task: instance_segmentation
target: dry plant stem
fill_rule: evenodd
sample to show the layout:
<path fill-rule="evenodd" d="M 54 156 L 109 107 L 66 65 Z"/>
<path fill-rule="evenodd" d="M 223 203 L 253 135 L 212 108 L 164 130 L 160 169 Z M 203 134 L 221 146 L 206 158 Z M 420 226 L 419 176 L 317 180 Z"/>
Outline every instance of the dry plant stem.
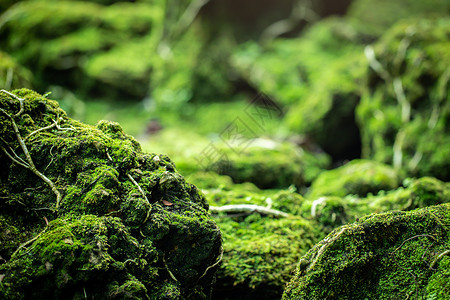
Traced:
<path fill-rule="evenodd" d="M 52 190 L 55 194 L 57 198 L 56 201 L 56 209 L 58 209 L 60 204 L 61 199 L 61 195 L 53 182 L 43 174 L 37 170 L 31 157 L 26 146 L 23 138 L 22 138 L 17 125 L 13 117 L 0 107 L 0 111 L 4 113 L 11 121 L 16 137 L 24 153 L 26 158 L 26 163 L 19 157 L 11 150 L 17 159 L 13 159 L 13 157 L 8 153 L 4 147 L 2 147 L 3 151 L 15 162 L 24 167 L 29 169 L 36 175 L 42 179 Z M 13 116 L 17 117 L 24 111 L 23 104 L 24 99 L 18 97 L 11 93 L 4 90 L 0 90 L 6 93 L 19 100 L 20 104 L 20 109 L 18 113 Z"/>
<path fill-rule="evenodd" d="M 140 186 L 131 175 L 131 174 L 128 173 L 127 175 L 129 178 L 136 186 L 142 195 L 149 206 L 145 220 L 142 222 L 144 223 L 148 220 L 151 210 L 151 205 L 148 199 L 145 194 L 145 193 Z M 143 235 L 142 233 L 141 231 L 141 235 Z"/>
<path fill-rule="evenodd" d="M 213 265 L 207 267 L 203 274 L 199 277 L 199 279 L 203 278 L 207 273 L 209 269 L 213 268 L 219 264 L 222 260 L 223 256 L 223 252 L 224 252 L 223 248 L 221 248 L 221 252 L 220 255 L 217 260 Z"/>
<path fill-rule="evenodd" d="M 45 232 L 47 228 L 46 228 L 37 235 L 31 239 L 21 244 L 14 252 L 11 256 L 12 257 L 13 257 L 23 248 L 32 243 L 36 240 Z"/>
<path fill-rule="evenodd" d="M 450 254 L 450 250 L 447 250 L 443 252 L 436 257 L 433 261 L 430 266 L 430 269 L 433 269 L 434 265 L 436 264 L 438 260 L 442 258 L 444 256 Z"/>
<path fill-rule="evenodd" d="M 324 242 L 324 243 L 317 253 L 317 255 L 314 260 L 310 265 L 308 268 L 308 270 L 312 269 L 315 265 L 320 257 L 324 252 L 328 246 L 339 238 L 347 229 L 347 227 L 344 227 L 332 238 L 329 240 L 325 239 Z"/>
<path fill-rule="evenodd" d="M 251 213 L 255 212 L 266 215 L 270 215 L 278 217 L 287 217 L 290 215 L 289 214 L 276 210 L 261 206 L 250 204 L 237 204 L 239 205 L 235 205 L 215 206 L 210 206 L 209 208 L 212 213 L 218 213 L 222 212 L 229 213 L 238 213 L 242 212 L 247 213 Z"/>

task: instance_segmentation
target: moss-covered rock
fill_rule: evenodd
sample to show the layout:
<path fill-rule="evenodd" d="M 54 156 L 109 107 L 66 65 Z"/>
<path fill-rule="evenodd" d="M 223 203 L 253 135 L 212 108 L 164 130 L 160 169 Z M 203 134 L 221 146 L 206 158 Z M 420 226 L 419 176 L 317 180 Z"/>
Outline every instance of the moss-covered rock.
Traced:
<path fill-rule="evenodd" d="M 338 168 L 323 172 L 319 176 L 313 183 L 307 195 L 308 198 L 316 198 L 322 196 L 336 196 L 343 197 L 350 194 L 358 195 L 363 197 L 369 193 L 375 194 L 381 190 L 389 190 L 397 188 L 399 184 L 399 178 L 393 167 L 369 160 L 354 160 Z"/>
<path fill-rule="evenodd" d="M 429 299 L 447 299 L 450 295 L 448 276 L 448 259 L 450 243 L 449 225 L 450 219 L 450 203 L 407 212 L 391 212 L 366 216 L 357 222 L 338 228 L 317 244 L 300 260 L 296 274 L 287 286 L 282 299 L 338 299 L 342 298 L 355 299 L 403 299 L 423 297 Z"/>
<path fill-rule="evenodd" d="M 280 298 L 286 282 L 291 275 L 298 260 L 299 254 L 295 249 L 300 249 L 303 254 L 317 241 L 323 236 L 320 225 L 315 222 L 306 220 L 298 215 L 304 198 L 296 192 L 293 187 L 286 190 L 261 190 L 251 183 L 233 184 L 229 176 L 221 176 L 214 173 L 196 173 L 189 177 L 204 193 L 213 213 L 213 217 L 221 230 L 224 240 L 224 250 L 222 263 L 217 273 L 217 278 L 213 294 L 213 298 L 224 299 L 273 299 Z M 243 206 L 242 205 L 262 207 L 286 214 L 287 216 L 281 217 L 252 210 L 230 211 L 215 212 L 215 207 Z"/>
<path fill-rule="evenodd" d="M 27 69 L 16 62 L 11 56 L 4 52 L 0 51 L 0 88 L 9 90 L 23 87 L 27 88 L 31 88 L 31 82 L 33 77 L 31 72 Z"/>
<path fill-rule="evenodd" d="M 327 168 L 330 162 L 329 157 L 323 153 L 312 153 L 302 148 L 288 142 L 282 143 L 267 139 L 253 139 L 238 144 L 249 145 L 243 149 L 233 147 L 235 143 L 231 139 L 230 144 L 218 145 L 217 152 L 221 154 L 205 168 L 222 175 L 229 175 L 235 183 L 251 182 L 260 188 L 286 188 L 293 185 L 299 188 L 310 182 L 317 177 L 320 172 Z"/>
<path fill-rule="evenodd" d="M 371 48 L 366 48 L 366 55 L 371 66 L 367 72 L 367 85 L 366 90 L 357 109 L 357 115 L 362 134 L 363 156 L 392 165 L 410 176 L 433 176 L 446 181 L 450 178 L 449 170 L 450 144 L 448 121 L 450 112 L 449 89 L 448 81 L 450 74 L 449 68 L 450 62 L 449 47 L 450 19 L 423 19 L 401 22 L 392 28 Z"/>
<path fill-rule="evenodd" d="M 360 197 L 356 195 L 349 195 L 344 197 L 330 196 L 324 196 L 317 198 L 309 198 L 302 201 L 300 214 L 305 217 L 315 219 L 323 226 L 325 231 L 330 231 L 335 228 L 353 221 L 359 217 L 373 213 L 380 213 L 390 211 L 405 211 L 450 202 L 450 184 L 438 180 L 430 177 L 424 177 L 417 179 L 409 179 L 405 180 L 402 186 L 394 190 L 386 191 L 382 190 L 376 195 L 370 194 L 364 197 Z"/>
<path fill-rule="evenodd" d="M 143 153 L 138 143 L 124 132 L 116 122 L 100 121 L 95 127 L 82 124 L 67 117 L 57 104 L 30 90 L 22 89 L 11 93 L 1 92 L 0 129 L 1 136 L 0 201 L 1 256 L 4 261 L 0 266 L 0 297 L 11 299 L 30 298 L 43 299 L 63 297 L 114 297 L 140 299 L 194 299 L 209 298 L 213 276 L 221 250 L 221 233 L 207 213 L 208 205 L 202 194 L 175 171 L 173 164 L 167 156 Z"/>
<path fill-rule="evenodd" d="M 120 92 L 130 96 L 142 98 L 147 95 L 152 61 L 152 55 L 155 51 L 163 14 L 161 5 L 148 3 L 117 2 L 111 5 L 104 5 L 90 1 L 23 1 L 11 7 L 0 16 L 0 27 L 1 47 L 13 53 L 18 62 L 32 69 L 45 89 L 48 83 L 62 85 L 83 92 L 101 92 L 115 95 Z"/>

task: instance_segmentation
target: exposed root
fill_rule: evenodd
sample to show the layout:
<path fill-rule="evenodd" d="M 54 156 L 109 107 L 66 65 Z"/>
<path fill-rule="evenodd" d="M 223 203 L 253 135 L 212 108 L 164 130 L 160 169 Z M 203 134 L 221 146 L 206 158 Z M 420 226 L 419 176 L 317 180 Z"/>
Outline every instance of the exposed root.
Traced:
<path fill-rule="evenodd" d="M 403 241 L 401 245 L 398 247 L 392 252 L 389 254 L 391 255 L 401 248 L 402 248 L 405 243 L 413 239 L 420 237 L 429 237 L 433 239 L 434 241 L 435 239 L 435 237 L 431 235 L 427 234 L 422 234 L 420 235 L 416 235 L 407 239 Z"/>
<path fill-rule="evenodd" d="M 316 256 L 313 261 L 309 266 L 307 270 L 309 270 L 313 268 L 317 262 L 320 257 L 328 247 L 331 243 L 335 242 L 347 229 L 347 227 L 343 227 L 340 231 L 329 240 L 328 239 L 324 239 L 324 243 L 320 249 L 319 250 Z"/>
<path fill-rule="evenodd" d="M 203 274 L 198 278 L 199 280 L 204 277 L 207 273 L 209 269 L 213 268 L 219 264 L 222 260 L 224 251 L 222 246 L 220 256 L 218 258 L 216 262 L 212 265 L 207 267 Z"/>
<path fill-rule="evenodd" d="M 62 198 L 61 194 L 58 190 L 53 182 L 43 174 L 37 170 L 31 157 L 29 153 L 26 145 L 20 133 L 17 125 L 13 117 L 18 117 L 24 110 L 24 104 L 23 106 L 24 99 L 20 98 L 13 94 L 4 90 L 0 90 L 20 101 L 20 109 L 18 113 L 13 116 L 7 113 L 4 109 L 0 108 L 0 111 L 7 116 L 10 120 L 12 124 L 14 132 L 19 143 L 26 158 L 26 162 L 16 154 L 9 145 L 8 147 L 13 154 L 9 153 L 2 145 L 2 149 L 7 155 L 11 159 L 16 163 L 32 171 L 36 175 L 42 179 L 52 190 L 56 196 L 56 209 L 58 209 Z M 4 140 L 3 142 L 7 145 L 8 144 Z"/>
<path fill-rule="evenodd" d="M 256 212 L 265 215 L 271 215 L 277 217 L 287 217 L 290 215 L 286 213 L 278 210 L 272 209 L 266 207 L 250 204 L 236 204 L 236 205 L 214 206 L 210 206 L 209 208 L 212 213 L 218 213 L 222 212 L 229 213 L 245 213 L 250 214 L 254 212 Z"/>
<path fill-rule="evenodd" d="M 47 227 L 37 235 L 31 239 L 23 243 L 15 250 L 11 256 L 12 257 L 13 257 L 23 248 L 31 244 L 35 241 L 46 231 Z"/>
<path fill-rule="evenodd" d="M 163 256 L 163 262 L 167 271 L 172 279 L 177 282 L 178 282 L 178 281 L 174 275 L 170 270 L 165 260 L 164 254 Z"/>
<path fill-rule="evenodd" d="M 450 250 L 447 250 L 443 252 L 436 257 L 430 265 L 430 269 L 433 269 L 434 270 L 433 266 L 434 268 L 434 266 L 437 262 L 439 260 L 444 256 L 450 254 Z"/>

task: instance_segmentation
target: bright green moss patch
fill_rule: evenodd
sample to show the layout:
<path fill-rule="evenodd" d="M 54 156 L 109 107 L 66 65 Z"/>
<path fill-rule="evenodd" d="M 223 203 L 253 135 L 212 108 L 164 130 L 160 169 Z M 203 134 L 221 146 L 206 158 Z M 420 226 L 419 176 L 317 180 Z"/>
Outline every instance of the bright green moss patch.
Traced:
<path fill-rule="evenodd" d="M 391 212 L 366 216 L 355 223 L 338 228 L 316 245 L 300 260 L 296 274 L 287 287 L 283 295 L 283 299 L 315 299 L 338 298 L 361 299 L 402 299 L 422 297 L 429 299 L 445 299 L 449 297 L 448 288 L 448 263 L 446 259 L 450 245 L 449 223 L 450 219 L 450 204 L 440 205 L 407 212 Z"/>
<path fill-rule="evenodd" d="M 216 287 L 217 294 L 230 299 L 237 295 L 261 299 L 270 299 L 279 298 L 286 282 L 295 268 L 299 257 L 309 249 L 321 236 L 320 232 L 315 228 L 313 224 L 299 217 L 272 219 L 268 217 L 262 217 L 258 214 L 253 214 L 247 217 L 235 219 L 224 217 L 215 219 L 223 233 L 224 241 L 224 249 L 223 262 L 218 271 Z"/>
<path fill-rule="evenodd" d="M 299 188 L 303 186 L 305 182 L 309 182 L 328 166 L 329 162 L 329 157 L 325 154 L 321 153 L 317 154 L 312 154 L 301 148 L 289 143 L 280 143 L 272 140 L 264 139 L 246 140 L 246 142 L 249 146 L 244 149 L 234 149 L 226 144 L 220 147 L 218 151 L 220 155 L 217 160 L 212 162 L 206 169 L 219 173 L 218 174 L 230 176 L 235 183 L 251 182 L 261 188 L 284 188 L 293 185 Z"/>
<path fill-rule="evenodd" d="M 450 188 L 449 184 L 430 177 L 425 177 L 417 179 L 407 179 L 402 186 L 394 190 L 386 191 L 381 191 L 375 195 L 370 194 L 364 197 L 360 197 L 356 195 L 348 195 L 344 197 L 328 196 L 324 196 L 317 198 L 308 198 L 301 203 L 301 215 L 307 218 L 313 218 L 323 225 L 326 231 L 330 231 L 336 227 L 352 222 L 359 217 L 373 213 L 380 213 L 390 211 L 405 211 L 450 202 Z"/>
<path fill-rule="evenodd" d="M 0 94 L 0 131 L 2 136 L 0 158 L 0 208 L 1 266 L 0 298 L 17 299 L 25 298 L 42 299 L 65 297 L 81 298 L 85 295 L 98 298 L 111 297 L 142 299 L 200 299 L 209 297 L 212 281 L 221 252 L 221 233 L 207 213 L 208 204 L 197 188 L 184 180 L 167 156 L 143 153 L 135 139 L 125 134 L 117 123 L 102 120 L 95 127 L 82 124 L 67 117 L 57 104 L 30 90 L 23 89 Z"/>
<path fill-rule="evenodd" d="M 389 166 L 379 163 L 367 160 L 353 160 L 347 164 L 338 168 L 321 173 L 317 179 L 313 183 L 307 196 L 309 198 L 317 198 L 321 196 L 336 196 L 343 197 L 350 194 L 358 195 L 363 197 L 369 193 L 375 194 L 381 190 L 388 190 L 395 189 L 399 184 L 399 179 L 394 169 Z"/>

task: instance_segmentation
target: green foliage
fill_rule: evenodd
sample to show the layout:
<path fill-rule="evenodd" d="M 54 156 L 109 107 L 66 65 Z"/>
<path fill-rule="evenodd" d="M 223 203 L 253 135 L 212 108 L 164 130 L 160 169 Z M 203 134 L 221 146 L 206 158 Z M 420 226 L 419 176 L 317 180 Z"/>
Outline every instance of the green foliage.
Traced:
<path fill-rule="evenodd" d="M 345 165 L 335 169 L 323 172 L 319 176 L 312 184 L 307 197 L 314 199 L 323 196 L 336 196 L 343 197 L 350 194 L 365 196 L 369 193 L 375 194 L 381 190 L 389 190 L 397 188 L 399 184 L 399 179 L 394 169 L 389 166 L 369 160 L 354 160 Z"/>
<path fill-rule="evenodd" d="M 77 1 L 24 1 L 12 7 L 0 16 L 0 34 L 3 38 L 1 44 L 2 48 L 11 53 L 20 63 L 32 68 L 41 84 L 45 84 L 46 81 L 72 87 L 75 81 L 78 89 L 85 92 L 102 90 L 106 93 L 105 87 L 112 87 L 115 92 L 127 93 L 135 97 L 143 97 L 147 95 L 152 63 L 152 54 L 155 50 L 162 20 L 162 7 L 145 3 L 133 3 L 121 2 L 106 6 L 97 3 Z"/>
<path fill-rule="evenodd" d="M 450 140 L 447 123 L 450 111 L 448 82 L 450 74 L 449 68 L 450 58 L 448 51 L 444 50 L 449 48 L 448 38 L 450 23 L 449 19 L 424 19 L 401 22 L 388 31 L 375 45 L 372 57 L 370 48 L 366 50 L 372 69 L 368 69 L 366 90 L 357 109 L 357 115 L 362 133 L 363 155 L 381 162 L 390 163 L 410 176 L 434 176 L 446 181 L 450 178 L 449 171 Z"/>
<path fill-rule="evenodd" d="M 2 137 L 0 160 L 0 202 L 1 256 L 6 262 L 0 265 L 1 282 L 0 297 L 15 299 L 25 298 L 42 299 L 64 297 L 83 297 L 83 293 L 97 297 L 106 295 L 139 299 L 191 299 L 208 298 L 215 268 L 208 268 L 215 264 L 220 254 L 221 244 L 221 232 L 207 214 L 208 205 L 202 194 L 175 171 L 174 165 L 167 156 L 143 153 L 135 139 L 127 135 L 117 123 L 102 120 L 94 127 L 72 120 L 55 103 L 28 89 L 14 90 L 15 95 L 24 99 L 21 114 L 19 100 L 5 93 L 1 92 L 0 133 Z M 59 205 L 47 181 L 51 181 L 61 196 Z M 29 166 L 33 164 L 44 176 L 40 176 Z M 27 148 L 19 146 L 19 141 L 23 141 Z M 14 130 L 16 123 L 20 136 Z"/>
<path fill-rule="evenodd" d="M 33 77 L 30 71 L 16 63 L 12 57 L 5 53 L 0 51 L 0 89 L 13 89 L 23 87 L 27 88 L 31 87 L 31 82 Z"/>
<path fill-rule="evenodd" d="M 357 0 L 352 3 L 347 14 L 348 18 L 358 29 L 362 33 L 372 38 L 380 36 L 393 25 L 400 20 L 413 17 L 428 17 L 447 16 L 450 12 L 450 4 L 448 1 L 432 0 L 424 1 L 406 0 L 388 1 L 390 0 Z"/>
<path fill-rule="evenodd" d="M 407 212 L 391 212 L 366 216 L 359 221 L 336 229 L 323 240 L 314 246 L 300 261 L 296 274 L 287 286 L 282 299 L 316 299 L 337 298 L 360 299 L 400 299 L 420 296 L 429 299 L 445 299 L 449 297 L 448 283 L 448 253 L 450 237 L 448 225 L 450 220 L 450 203 Z"/>

